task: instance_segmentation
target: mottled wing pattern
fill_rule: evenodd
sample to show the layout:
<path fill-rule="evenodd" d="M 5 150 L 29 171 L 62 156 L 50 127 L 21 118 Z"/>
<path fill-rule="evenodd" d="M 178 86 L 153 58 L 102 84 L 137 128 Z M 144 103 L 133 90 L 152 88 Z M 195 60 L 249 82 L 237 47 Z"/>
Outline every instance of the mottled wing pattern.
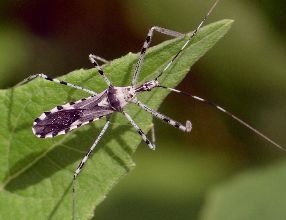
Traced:
<path fill-rule="evenodd" d="M 62 106 L 58 106 L 49 111 L 45 112 L 38 118 L 35 121 L 32 129 L 34 134 L 38 137 L 43 138 L 51 138 L 68 132 L 83 125 L 99 119 L 114 112 L 109 105 L 107 101 L 107 90 L 95 96 L 91 96 L 80 100 L 75 102 L 71 102 L 66 104 Z"/>

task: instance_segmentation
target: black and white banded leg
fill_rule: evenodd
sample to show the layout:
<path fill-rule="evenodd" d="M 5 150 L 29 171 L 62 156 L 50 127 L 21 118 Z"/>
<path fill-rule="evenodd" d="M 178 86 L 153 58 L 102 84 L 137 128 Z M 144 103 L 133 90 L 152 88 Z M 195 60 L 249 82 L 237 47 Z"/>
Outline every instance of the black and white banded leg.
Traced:
<path fill-rule="evenodd" d="M 140 54 L 139 58 L 136 64 L 133 76 L 132 83 L 133 86 L 136 85 L 137 81 L 141 68 L 142 64 L 143 64 L 145 55 L 147 50 L 149 47 L 152 40 L 154 30 L 155 31 L 156 31 L 163 34 L 174 37 L 181 37 L 186 35 L 172 30 L 171 30 L 155 26 L 153 26 L 149 31 L 145 40 L 142 48 Z"/>
<path fill-rule="evenodd" d="M 108 128 L 110 124 L 110 123 L 109 119 L 105 124 L 99 135 L 87 153 L 81 161 L 76 170 L 74 173 L 74 181 L 79 174 L 82 168 L 86 162 L 97 145 L 98 143 L 101 139 Z"/>
<path fill-rule="evenodd" d="M 147 137 L 146 135 L 135 122 L 131 117 L 130 115 L 123 111 L 123 113 L 129 121 L 134 127 L 142 138 L 144 142 L 148 145 L 150 149 L 155 150 L 155 147 Z"/>
<path fill-rule="evenodd" d="M 61 80 L 52 78 L 42 73 L 38 74 L 35 74 L 28 77 L 16 85 L 16 87 L 24 84 L 30 81 L 31 81 L 36 78 L 42 78 L 46 80 L 50 81 L 67 86 L 68 86 L 75 89 L 81 90 L 93 95 L 97 95 L 97 93 L 93 91 L 86 88 L 81 87 L 71 83 Z"/>
<path fill-rule="evenodd" d="M 154 116 L 173 126 L 185 132 L 190 132 L 192 129 L 192 125 L 190 121 L 188 119 L 185 126 L 178 122 L 150 108 L 144 104 L 139 101 L 135 102 L 137 105 L 146 111 L 150 113 Z"/>
<path fill-rule="evenodd" d="M 109 80 L 100 66 L 97 62 L 96 60 L 98 57 L 92 54 L 91 55 L 90 53 L 89 58 L 91 62 L 98 71 L 103 78 L 107 84 L 108 86 L 112 86 L 112 84 L 110 80 Z"/>

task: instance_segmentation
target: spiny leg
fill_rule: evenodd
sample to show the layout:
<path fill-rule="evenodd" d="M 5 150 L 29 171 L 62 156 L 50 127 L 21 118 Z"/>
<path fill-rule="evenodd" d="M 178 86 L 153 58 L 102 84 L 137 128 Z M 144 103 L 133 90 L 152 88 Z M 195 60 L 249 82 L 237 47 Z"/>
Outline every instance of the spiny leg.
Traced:
<path fill-rule="evenodd" d="M 220 0 L 216 0 L 214 4 L 212 6 L 208 12 L 204 17 L 202 21 L 200 23 L 192 33 L 188 40 L 185 43 L 178 52 L 160 72 L 156 78 L 154 79 L 156 80 L 167 70 L 180 54 L 192 40 L 195 37 L 199 30 L 207 19 L 208 17 L 211 13 L 219 1 Z"/>
<path fill-rule="evenodd" d="M 101 67 L 100 66 L 97 62 L 96 60 L 97 58 L 98 57 L 92 54 L 91 55 L 90 53 L 89 58 L 91 62 L 98 71 L 100 74 L 104 79 L 108 86 L 112 86 L 112 84 L 105 74 Z"/>
<path fill-rule="evenodd" d="M 192 126 L 191 122 L 187 120 L 185 126 L 178 122 L 150 108 L 144 104 L 139 101 L 138 101 L 134 103 L 136 104 L 144 110 L 150 113 L 154 116 L 173 126 L 185 132 L 190 132 L 192 128 Z"/>
<path fill-rule="evenodd" d="M 95 141 L 87 153 L 81 161 L 76 170 L 74 173 L 73 178 L 72 190 L 73 198 L 73 219 L 75 219 L 75 181 L 80 172 L 81 172 L 82 168 L 86 162 L 97 145 L 101 139 L 108 128 L 110 124 L 109 118 Z"/>
<path fill-rule="evenodd" d="M 148 33 L 145 41 L 141 50 L 139 58 L 136 64 L 133 76 L 132 82 L 132 86 L 135 86 L 137 82 L 138 77 L 141 69 L 142 63 L 143 65 L 145 55 L 147 50 L 149 47 L 152 40 L 154 30 L 155 31 L 156 31 L 163 34 L 174 37 L 179 37 L 184 36 L 184 34 L 171 30 L 155 26 L 151 28 Z"/>
<path fill-rule="evenodd" d="M 155 150 L 155 146 L 150 142 L 145 134 L 140 128 L 134 121 L 131 117 L 130 115 L 123 111 L 123 113 L 129 121 L 134 127 L 142 138 L 144 142 L 148 145 L 150 149 Z"/>
<path fill-rule="evenodd" d="M 15 87 L 22 85 L 34 79 L 39 77 L 44 79 L 50 81 L 67 86 L 68 86 L 75 89 L 81 90 L 93 95 L 96 95 L 97 93 L 93 91 L 86 88 L 81 87 L 71 83 L 69 83 L 65 81 L 52 78 L 44 74 L 40 73 L 41 74 L 35 74 L 30 76 L 17 84 Z"/>
<path fill-rule="evenodd" d="M 163 86 L 159 86 L 158 88 L 163 88 L 173 92 L 179 93 L 192 98 L 201 102 L 209 105 L 215 108 L 224 113 L 238 122 L 252 131 L 275 146 L 280 149 L 284 151 L 286 151 L 286 149 L 277 143 L 272 140 L 268 137 L 244 121 L 228 111 L 216 104 L 212 102 L 197 96 L 190 94 L 192 93 L 185 92 L 175 89 Z"/>

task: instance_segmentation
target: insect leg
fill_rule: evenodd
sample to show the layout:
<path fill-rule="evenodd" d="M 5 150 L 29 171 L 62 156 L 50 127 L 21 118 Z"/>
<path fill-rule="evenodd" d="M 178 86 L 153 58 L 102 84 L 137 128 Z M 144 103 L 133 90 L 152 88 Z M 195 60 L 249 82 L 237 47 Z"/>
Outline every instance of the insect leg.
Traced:
<path fill-rule="evenodd" d="M 71 87 L 75 89 L 78 89 L 84 91 L 93 95 L 96 95 L 97 93 L 93 91 L 86 88 L 81 87 L 71 83 L 69 83 L 65 81 L 52 78 L 44 74 L 40 73 L 41 74 L 35 74 L 30 76 L 17 84 L 16 87 L 24 84 L 34 79 L 39 77 L 40 78 L 60 84 Z"/>
<path fill-rule="evenodd" d="M 133 76 L 132 82 L 132 86 L 135 86 L 137 82 L 138 77 L 141 69 L 142 63 L 143 65 L 145 55 L 147 50 L 149 47 L 152 40 L 154 30 L 155 31 L 156 31 L 163 34 L 174 37 L 180 37 L 185 35 L 183 34 L 178 32 L 163 28 L 155 26 L 149 30 L 149 31 L 145 40 L 142 48 L 140 54 L 139 58 L 136 64 Z"/>
<path fill-rule="evenodd" d="M 81 170 L 85 163 L 88 159 L 90 155 L 93 151 L 95 147 L 96 147 L 98 143 L 101 139 L 104 134 L 108 128 L 110 124 L 110 121 L 108 120 L 101 131 L 99 135 L 87 153 L 81 161 L 76 170 L 74 173 L 74 178 L 75 180 L 77 176 L 78 176 L 81 171 Z"/>
<path fill-rule="evenodd" d="M 107 60 L 106 59 L 96 55 L 93 55 L 93 57 L 94 59 L 103 63 L 106 64 L 107 64 L 111 62 Z"/>
<path fill-rule="evenodd" d="M 110 124 L 110 122 L 108 119 L 104 126 L 97 138 L 87 153 L 81 161 L 76 170 L 74 173 L 73 178 L 72 190 L 73 196 L 73 219 L 75 219 L 75 181 L 80 172 L 81 172 L 82 168 L 95 148 L 96 147 L 98 143 L 101 139 L 108 128 Z"/>
<path fill-rule="evenodd" d="M 190 132 L 192 128 L 192 126 L 191 122 L 187 120 L 185 126 L 178 122 L 150 108 L 144 104 L 139 101 L 138 101 L 134 104 L 136 104 L 144 110 L 150 113 L 154 116 L 173 126 L 185 132 Z"/>
<path fill-rule="evenodd" d="M 130 115 L 123 111 L 123 113 L 129 121 L 134 127 L 142 138 L 144 142 L 148 145 L 150 149 L 155 150 L 155 146 L 150 142 L 145 134 L 134 121 L 131 117 Z"/>
<path fill-rule="evenodd" d="M 96 60 L 97 58 L 98 57 L 92 54 L 91 55 L 90 53 L 89 58 L 91 62 L 98 71 L 100 74 L 104 79 L 108 86 L 112 86 L 112 84 L 105 74 L 101 67 L 99 65 Z"/>
<path fill-rule="evenodd" d="M 152 142 L 154 147 L 156 147 L 156 141 L 155 128 L 154 124 L 152 122 L 151 132 L 151 136 Z"/>

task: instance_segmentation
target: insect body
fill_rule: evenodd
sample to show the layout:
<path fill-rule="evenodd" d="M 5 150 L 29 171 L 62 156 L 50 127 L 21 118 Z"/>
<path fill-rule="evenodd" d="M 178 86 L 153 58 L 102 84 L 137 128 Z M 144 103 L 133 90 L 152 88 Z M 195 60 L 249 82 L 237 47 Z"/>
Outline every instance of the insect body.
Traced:
<path fill-rule="evenodd" d="M 136 95 L 143 92 L 150 91 L 156 88 L 169 90 L 169 91 L 185 95 L 194 99 L 212 106 L 231 117 L 280 149 L 286 150 L 263 134 L 223 108 L 213 103 L 194 95 L 161 85 L 160 80 L 161 75 L 165 72 L 178 57 L 178 56 L 192 40 L 218 2 L 217 0 L 207 14 L 181 48 L 177 53 L 160 72 L 155 79 L 146 82 L 137 86 L 137 81 L 146 52 L 151 42 L 154 31 L 174 37 L 185 37 L 185 34 L 159 27 L 152 27 L 149 31 L 143 46 L 137 63 L 134 72 L 131 86 L 123 87 L 114 87 L 97 62 L 97 60 L 105 62 L 105 60 L 94 55 L 89 55 L 89 59 L 105 81 L 108 87 L 102 92 L 98 94 L 91 90 L 60 80 L 51 78 L 43 74 L 32 75 L 19 84 L 25 83 L 37 77 L 87 92 L 90 96 L 75 102 L 71 102 L 61 106 L 58 106 L 49 111 L 44 112 L 35 120 L 32 128 L 33 132 L 37 137 L 44 138 L 51 138 L 68 132 L 74 129 L 104 117 L 106 117 L 107 120 L 99 135 L 87 153 L 81 161 L 73 175 L 74 181 L 84 165 L 106 131 L 110 124 L 109 116 L 115 112 L 119 112 L 123 113 L 139 134 L 150 149 L 155 149 L 154 137 L 152 143 L 127 112 L 123 109 L 127 104 L 131 103 L 135 104 L 144 110 L 150 113 L 155 117 L 185 132 L 190 132 L 192 128 L 191 122 L 187 120 L 184 125 L 150 108 L 138 100 Z"/>
<path fill-rule="evenodd" d="M 132 80 L 132 85 L 125 87 L 114 87 L 97 62 L 99 60 L 106 63 L 106 60 L 91 54 L 89 58 L 92 63 L 103 78 L 108 86 L 106 90 L 98 94 L 91 90 L 60 80 L 51 78 L 44 74 L 37 74 L 29 77 L 19 84 L 25 83 L 37 77 L 77 89 L 82 90 L 92 95 L 75 102 L 71 102 L 61 106 L 58 106 L 49 111 L 44 112 L 35 120 L 32 128 L 33 132 L 37 137 L 44 138 L 52 138 L 58 135 L 64 134 L 83 125 L 90 123 L 103 117 L 107 117 L 107 121 L 100 134 L 84 158 L 83 158 L 74 174 L 74 180 L 80 172 L 83 166 L 110 124 L 109 117 L 113 112 L 122 112 L 141 136 L 143 140 L 151 149 L 155 149 L 155 144 L 151 142 L 131 117 L 124 109 L 127 104 L 132 103 L 137 105 L 144 110 L 150 113 L 155 117 L 185 132 L 190 132 L 192 128 L 191 122 L 187 120 L 185 125 L 182 124 L 150 108 L 138 100 L 136 96 L 139 93 L 153 90 L 155 88 L 167 89 L 169 91 L 185 95 L 199 101 L 210 105 L 223 112 L 265 139 L 280 149 L 285 150 L 282 147 L 263 134 L 223 108 L 213 103 L 194 95 L 161 85 L 159 80 L 161 76 L 171 65 L 178 57 L 178 56 L 192 40 L 216 5 L 219 0 L 216 1 L 204 18 L 186 41 L 185 43 L 177 53 L 160 72 L 156 78 L 146 82 L 141 85 L 137 85 L 137 81 L 146 52 L 152 40 L 154 31 L 174 37 L 185 37 L 186 35 L 175 31 L 155 26 L 150 29 L 144 43 L 137 63 L 136 64 Z"/>
<path fill-rule="evenodd" d="M 191 132 L 191 124 L 188 120 L 185 126 L 151 109 L 142 103 L 137 99 L 136 94 L 141 92 L 150 91 L 156 87 L 161 87 L 157 80 L 151 80 L 139 86 L 135 87 L 130 86 L 126 87 L 115 87 L 111 85 L 105 90 L 99 94 L 88 97 L 75 102 L 71 102 L 61 106 L 57 106 L 49 111 L 42 113 L 39 117 L 35 119 L 32 129 L 35 135 L 40 138 L 51 138 L 68 132 L 83 125 L 94 121 L 111 114 L 114 112 L 123 112 L 132 123 L 133 125 L 135 124 L 128 114 L 122 110 L 128 103 L 134 103 L 155 116 L 172 125 L 184 131 Z M 147 139 L 140 128 L 136 125 L 137 130 L 152 150 L 154 147 L 148 139 Z M 93 55 L 90 55 L 90 59 L 93 60 Z"/>

